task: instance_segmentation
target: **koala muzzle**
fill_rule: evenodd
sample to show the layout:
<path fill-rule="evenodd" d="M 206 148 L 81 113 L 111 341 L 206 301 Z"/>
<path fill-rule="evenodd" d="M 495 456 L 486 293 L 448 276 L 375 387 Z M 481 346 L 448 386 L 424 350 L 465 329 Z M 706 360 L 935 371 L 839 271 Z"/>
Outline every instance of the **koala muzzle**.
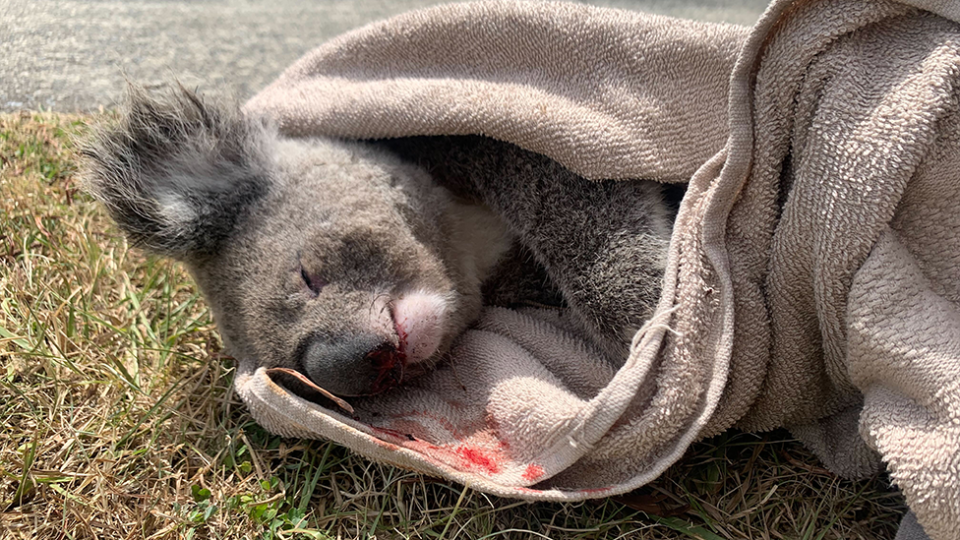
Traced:
<path fill-rule="evenodd" d="M 402 380 L 405 363 L 404 354 L 391 343 L 378 336 L 370 334 L 364 334 L 333 342 L 329 342 L 316 339 L 308 346 L 303 357 L 303 364 L 307 376 L 322 388 L 336 395 L 348 397 L 378 394 L 400 384 Z"/>

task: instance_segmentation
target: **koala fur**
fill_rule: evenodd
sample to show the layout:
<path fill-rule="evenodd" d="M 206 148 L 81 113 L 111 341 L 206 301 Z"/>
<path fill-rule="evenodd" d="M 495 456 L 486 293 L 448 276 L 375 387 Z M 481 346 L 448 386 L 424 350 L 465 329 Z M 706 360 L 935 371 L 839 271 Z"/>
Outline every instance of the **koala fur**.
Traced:
<path fill-rule="evenodd" d="M 634 334 L 650 318 L 659 299 L 672 225 L 673 212 L 663 196 L 661 187 L 657 182 L 638 180 L 586 180 L 545 156 L 484 137 L 418 137 L 383 141 L 379 143 L 427 169 L 434 181 L 446 186 L 462 197 L 485 205 L 505 221 L 520 245 L 542 266 L 581 330 L 615 365 L 624 363 Z"/>
<path fill-rule="evenodd" d="M 484 292 L 507 269 L 532 265 L 545 290 L 557 290 L 586 332 L 612 359 L 622 361 L 633 332 L 650 316 L 659 294 L 670 222 L 657 185 L 649 182 L 588 182 L 544 157 L 504 143 L 478 137 L 414 138 L 369 143 L 281 136 L 265 121 L 244 116 L 238 109 L 212 105 L 182 88 L 167 100 L 157 100 L 132 87 L 118 123 L 99 129 L 82 150 L 84 183 L 133 242 L 149 250 L 184 262 L 212 309 L 227 351 L 235 357 L 252 357 L 260 367 L 286 367 L 304 373 L 319 386 L 340 396 L 376 395 L 431 367 L 480 313 Z"/>

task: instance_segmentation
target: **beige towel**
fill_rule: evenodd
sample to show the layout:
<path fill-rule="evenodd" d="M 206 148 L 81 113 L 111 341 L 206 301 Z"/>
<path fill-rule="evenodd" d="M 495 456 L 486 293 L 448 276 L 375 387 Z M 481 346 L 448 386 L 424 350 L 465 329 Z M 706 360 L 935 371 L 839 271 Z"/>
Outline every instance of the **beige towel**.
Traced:
<path fill-rule="evenodd" d="M 960 2 L 953 1 L 778 0 L 752 30 L 568 4 L 492 2 L 443 6 L 397 17 L 350 33 L 309 53 L 246 105 L 247 112 L 273 117 L 285 134 L 368 138 L 425 134 L 484 134 L 542 152 L 589 178 L 649 178 L 690 184 L 674 229 L 661 303 L 655 318 L 637 334 L 627 363 L 615 373 L 578 336 L 545 313 L 488 309 L 477 327 L 460 338 L 450 363 L 402 390 L 355 402 L 353 419 L 289 395 L 250 363 L 242 363 L 235 385 L 260 423 L 275 433 L 333 439 L 375 459 L 451 478 L 486 492 L 535 500 L 575 500 L 626 492 L 652 480 L 681 456 L 691 442 L 734 426 L 752 431 L 788 426 L 833 469 L 850 477 L 874 472 L 882 458 L 930 538 L 957 538 L 960 523 Z"/>

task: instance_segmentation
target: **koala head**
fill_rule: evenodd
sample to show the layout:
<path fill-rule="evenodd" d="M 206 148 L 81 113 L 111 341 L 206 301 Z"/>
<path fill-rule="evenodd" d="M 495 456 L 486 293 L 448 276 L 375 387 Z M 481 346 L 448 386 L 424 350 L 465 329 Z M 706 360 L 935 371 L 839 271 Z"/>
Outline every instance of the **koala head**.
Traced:
<path fill-rule="evenodd" d="M 328 391 L 346 396 L 375 394 L 389 388 L 435 361 L 480 310 L 479 283 L 456 258 L 448 232 L 456 203 L 421 170 L 364 145 L 321 139 L 282 138 L 266 122 L 245 116 L 238 108 L 212 106 L 183 88 L 167 100 L 157 100 L 132 87 L 117 123 L 100 128 L 83 149 L 83 178 L 88 190 L 101 201 L 131 241 L 150 251 L 178 259 L 187 266 L 211 306 L 228 352 L 237 358 L 253 358 L 259 366 L 294 368 Z"/>

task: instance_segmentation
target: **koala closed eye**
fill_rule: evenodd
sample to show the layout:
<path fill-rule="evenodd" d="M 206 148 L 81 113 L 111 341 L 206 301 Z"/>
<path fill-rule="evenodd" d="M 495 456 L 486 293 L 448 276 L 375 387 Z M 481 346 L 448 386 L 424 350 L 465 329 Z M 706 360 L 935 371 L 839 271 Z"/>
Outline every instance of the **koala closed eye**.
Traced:
<path fill-rule="evenodd" d="M 301 264 L 299 271 L 301 279 L 308 289 L 312 292 L 314 297 L 318 296 L 319 294 L 328 283 L 328 282 L 317 275 L 310 272 Z"/>

